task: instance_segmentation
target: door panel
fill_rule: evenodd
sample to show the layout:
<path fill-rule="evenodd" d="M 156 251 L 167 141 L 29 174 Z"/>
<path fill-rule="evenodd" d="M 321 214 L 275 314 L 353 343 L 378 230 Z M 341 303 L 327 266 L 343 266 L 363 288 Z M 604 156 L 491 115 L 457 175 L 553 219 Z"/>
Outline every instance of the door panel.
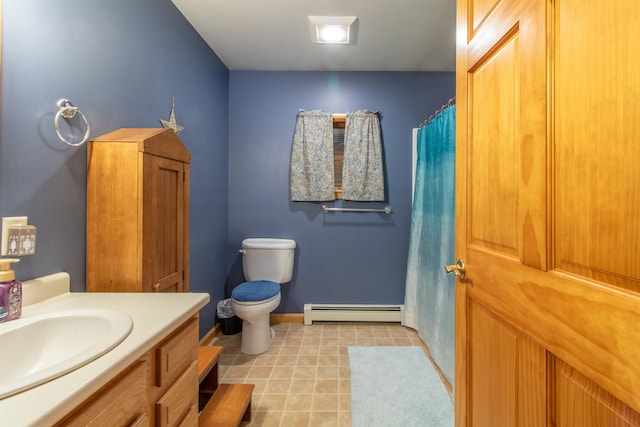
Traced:
<path fill-rule="evenodd" d="M 518 35 L 514 34 L 497 47 L 493 55 L 487 56 L 469 72 L 470 86 L 469 99 L 473 129 L 468 145 L 470 152 L 468 183 L 470 190 L 469 238 L 470 244 L 493 250 L 508 255 L 520 258 L 518 231 L 518 164 L 519 154 L 517 133 L 518 133 L 517 105 L 518 91 L 518 64 L 519 50 Z"/>
<path fill-rule="evenodd" d="M 516 258 L 523 264 L 542 269 L 547 269 L 549 253 L 547 249 L 548 234 L 547 221 L 548 210 L 547 191 L 548 179 L 546 124 L 546 69 L 544 42 L 544 32 L 534 30 L 539 26 L 545 26 L 544 0 L 501 1 L 474 33 L 465 51 L 464 66 L 465 89 L 469 120 L 457 132 L 464 132 L 467 141 L 466 166 L 470 171 L 464 179 L 469 188 L 466 194 L 468 206 L 465 228 L 468 234 L 468 244 Z"/>
<path fill-rule="evenodd" d="M 471 417 L 475 425 L 498 426 L 541 425 L 546 418 L 544 393 L 546 382 L 545 372 L 546 358 L 546 351 L 527 336 L 481 305 L 471 299 L 468 312 L 471 338 L 468 353 L 470 370 L 473 374 L 469 392 L 473 403 Z M 519 384 L 526 382 L 530 385 L 525 389 L 519 389 Z"/>
<path fill-rule="evenodd" d="M 556 240 L 556 265 L 558 269 L 638 292 L 640 288 L 640 196 L 637 191 L 629 192 L 627 186 L 640 183 L 640 143 L 640 80 L 637 75 L 640 58 L 637 42 L 640 38 L 639 14 L 637 2 L 624 1 L 606 2 L 589 2 L 589 6 L 577 1 L 562 1 L 557 4 L 556 37 L 559 41 L 555 52 L 556 82 L 554 101 L 556 113 Z M 598 242 L 591 246 L 584 242 Z"/>
<path fill-rule="evenodd" d="M 596 384 L 562 361 L 556 358 L 555 363 L 555 392 L 557 396 L 561 396 L 556 407 L 554 416 L 554 426 L 559 427 L 575 426 L 584 427 L 598 427 L 602 426 L 613 427 L 627 427 L 640 425 L 640 414 L 621 402 Z"/>
<path fill-rule="evenodd" d="M 469 307 L 469 319 L 471 339 L 469 352 L 470 368 L 474 374 L 470 386 L 470 393 L 472 397 L 472 419 L 482 425 L 515 425 L 516 408 L 515 401 L 512 397 L 516 394 L 517 382 L 516 378 L 517 340 L 518 334 L 516 330 L 505 322 L 472 300 Z M 495 400 L 503 403 L 499 405 L 492 404 Z"/>

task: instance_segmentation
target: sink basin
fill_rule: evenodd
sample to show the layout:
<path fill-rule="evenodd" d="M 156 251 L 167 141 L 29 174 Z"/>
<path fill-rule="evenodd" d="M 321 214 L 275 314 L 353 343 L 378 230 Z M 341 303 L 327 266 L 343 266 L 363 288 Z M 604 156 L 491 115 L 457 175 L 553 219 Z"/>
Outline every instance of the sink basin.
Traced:
<path fill-rule="evenodd" d="M 6 323 L 0 324 L 0 399 L 36 386 L 72 371 L 94 360 L 112 349 L 125 339 L 132 329 L 133 323 L 128 314 L 120 310 L 104 309 L 77 309 L 26 317 Z"/>

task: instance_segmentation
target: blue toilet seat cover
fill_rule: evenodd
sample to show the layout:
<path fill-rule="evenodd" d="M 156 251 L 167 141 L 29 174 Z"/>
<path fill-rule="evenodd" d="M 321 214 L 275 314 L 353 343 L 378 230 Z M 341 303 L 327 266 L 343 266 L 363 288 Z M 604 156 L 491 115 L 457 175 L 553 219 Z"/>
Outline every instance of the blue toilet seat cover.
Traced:
<path fill-rule="evenodd" d="M 266 300 L 275 297 L 280 291 L 280 284 L 272 281 L 261 280 L 257 281 L 250 281 L 242 283 L 233 289 L 231 295 L 232 299 L 239 301 L 245 301 L 250 302 Z"/>

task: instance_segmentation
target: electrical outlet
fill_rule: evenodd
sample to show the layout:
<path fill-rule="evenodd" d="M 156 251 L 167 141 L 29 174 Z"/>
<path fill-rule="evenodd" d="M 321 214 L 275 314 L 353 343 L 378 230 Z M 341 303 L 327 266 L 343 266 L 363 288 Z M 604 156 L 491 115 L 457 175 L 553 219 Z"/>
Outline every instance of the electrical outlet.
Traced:
<path fill-rule="evenodd" d="M 37 228 L 32 225 L 22 226 L 12 225 L 8 231 L 9 236 L 8 240 L 7 255 L 12 256 L 34 255 L 36 246 L 36 236 Z"/>
<path fill-rule="evenodd" d="M 2 217 L 2 231 L 1 240 L 0 255 L 7 255 L 8 251 L 9 233 L 9 229 L 15 226 L 28 226 L 28 217 L 24 216 L 18 217 Z"/>

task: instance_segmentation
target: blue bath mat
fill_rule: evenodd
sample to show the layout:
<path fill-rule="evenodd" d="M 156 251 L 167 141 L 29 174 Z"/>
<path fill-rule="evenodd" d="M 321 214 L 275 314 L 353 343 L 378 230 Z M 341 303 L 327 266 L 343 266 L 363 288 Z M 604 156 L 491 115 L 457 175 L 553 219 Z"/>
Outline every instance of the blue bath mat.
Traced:
<path fill-rule="evenodd" d="M 351 400 L 352 427 L 454 427 L 453 405 L 445 386 L 428 358 L 420 347 L 348 347 L 349 361 L 351 376 Z"/>

